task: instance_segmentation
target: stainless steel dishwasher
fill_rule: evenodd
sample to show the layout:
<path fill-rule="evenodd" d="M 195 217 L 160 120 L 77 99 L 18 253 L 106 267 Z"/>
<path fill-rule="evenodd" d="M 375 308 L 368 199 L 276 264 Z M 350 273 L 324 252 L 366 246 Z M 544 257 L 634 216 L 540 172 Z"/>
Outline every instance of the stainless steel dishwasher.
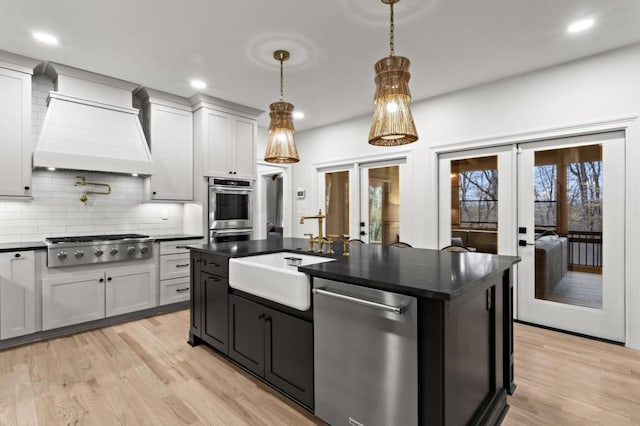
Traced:
<path fill-rule="evenodd" d="M 329 280 L 314 278 L 313 298 L 314 328 L 315 415 L 334 426 L 371 426 L 418 425 L 417 312 L 417 300 L 412 297 L 351 285 Z"/>

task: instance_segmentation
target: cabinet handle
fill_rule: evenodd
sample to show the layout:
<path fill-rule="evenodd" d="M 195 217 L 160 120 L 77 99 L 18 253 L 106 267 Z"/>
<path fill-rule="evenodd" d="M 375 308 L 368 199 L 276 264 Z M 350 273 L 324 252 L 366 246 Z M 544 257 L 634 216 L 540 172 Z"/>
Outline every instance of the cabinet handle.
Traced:
<path fill-rule="evenodd" d="M 215 282 L 218 282 L 222 280 L 221 278 L 213 277 L 210 278 Z"/>
<path fill-rule="evenodd" d="M 156 195 L 157 193 L 158 192 L 154 191 L 153 190 L 152 195 Z"/>
<path fill-rule="evenodd" d="M 176 264 L 176 267 L 179 268 L 183 267 L 187 267 L 190 265 L 188 264 Z"/>
<path fill-rule="evenodd" d="M 29 191 L 30 190 L 30 186 L 25 186 L 24 189 L 25 191 Z"/>
<path fill-rule="evenodd" d="M 189 290 L 189 287 L 185 288 L 177 289 L 175 291 L 179 293 L 181 293 Z"/>
<path fill-rule="evenodd" d="M 100 278 L 98 281 L 101 283 L 104 282 L 104 278 Z"/>
<path fill-rule="evenodd" d="M 238 173 L 235 171 L 234 170 L 233 175 L 236 175 Z"/>
<path fill-rule="evenodd" d="M 107 280 L 108 281 L 112 281 L 112 277 L 108 277 Z"/>
<path fill-rule="evenodd" d="M 21 256 L 21 254 L 19 253 L 17 253 L 13 256 L 16 258 L 20 258 Z"/>
<path fill-rule="evenodd" d="M 261 320 L 265 318 L 266 317 L 265 314 L 261 314 L 258 316 L 258 320 Z"/>

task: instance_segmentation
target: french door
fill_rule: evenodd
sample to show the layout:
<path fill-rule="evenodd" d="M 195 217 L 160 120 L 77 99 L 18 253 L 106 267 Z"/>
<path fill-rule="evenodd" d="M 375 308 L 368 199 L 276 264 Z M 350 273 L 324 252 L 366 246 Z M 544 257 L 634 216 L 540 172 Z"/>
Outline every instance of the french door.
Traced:
<path fill-rule="evenodd" d="M 620 131 L 611 133 L 582 136 L 520 145 L 518 160 L 518 254 L 523 259 L 518 268 L 518 316 L 520 320 L 621 342 L 625 340 L 624 305 L 624 288 L 625 158 L 624 134 Z"/>
<path fill-rule="evenodd" d="M 624 193 L 625 171 L 624 134 L 620 132 L 605 133 L 444 154 L 439 156 L 439 247 L 455 244 L 465 246 L 471 251 L 521 256 L 522 261 L 516 266 L 517 276 L 514 292 L 515 314 L 519 320 L 592 336 L 618 341 L 624 341 Z"/>
<path fill-rule="evenodd" d="M 351 239 L 359 239 L 366 243 L 386 245 L 400 240 L 400 211 L 401 199 L 400 188 L 401 176 L 404 172 L 403 167 L 406 161 L 402 158 L 387 161 L 359 163 L 333 167 L 319 170 L 318 176 L 319 200 L 327 217 L 325 229 L 327 235 L 349 235 Z"/>

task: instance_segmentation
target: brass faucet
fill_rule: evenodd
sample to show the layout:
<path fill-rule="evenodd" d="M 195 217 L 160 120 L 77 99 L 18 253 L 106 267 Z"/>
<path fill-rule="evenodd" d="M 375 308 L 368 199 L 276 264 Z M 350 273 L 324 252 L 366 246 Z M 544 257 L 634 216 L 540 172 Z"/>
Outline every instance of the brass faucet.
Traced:
<path fill-rule="evenodd" d="M 318 244 L 318 252 L 323 252 L 323 245 L 326 240 L 323 237 L 323 220 L 327 217 L 322 212 L 321 208 L 317 215 L 309 216 L 300 216 L 300 224 L 304 224 L 305 219 L 318 219 L 318 236 L 314 238 L 312 234 L 304 234 L 309 236 L 309 251 L 313 253 L 313 244 L 316 243 Z"/>

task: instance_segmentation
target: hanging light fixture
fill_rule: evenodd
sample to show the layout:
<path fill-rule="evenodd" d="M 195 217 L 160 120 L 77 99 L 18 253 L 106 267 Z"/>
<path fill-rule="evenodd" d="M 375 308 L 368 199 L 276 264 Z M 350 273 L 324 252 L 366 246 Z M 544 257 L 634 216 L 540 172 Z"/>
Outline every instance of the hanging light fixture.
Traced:
<path fill-rule="evenodd" d="M 290 58 L 289 52 L 282 50 L 278 50 L 274 52 L 274 58 L 280 62 L 280 101 L 270 104 L 270 115 L 269 138 L 264 160 L 270 163 L 295 163 L 299 161 L 299 158 L 294 138 L 294 129 L 292 113 L 294 109 L 294 105 L 284 101 L 283 88 L 283 62 Z"/>
<path fill-rule="evenodd" d="M 375 65 L 375 73 L 376 91 L 374 99 L 374 114 L 368 142 L 373 145 L 384 146 L 392 146 L 408 144 L 417 141 L 418 137 L 410 108 L 410 102 L 411 98 L 408 84 L 410 77 L 409 69 L 410 63 L 408 58 L 395 55 L 394 46 L 394 4 L 401 0 L 380 0 L 384 3 L 390 5 L 390 55 L 378 61 Z"/>

